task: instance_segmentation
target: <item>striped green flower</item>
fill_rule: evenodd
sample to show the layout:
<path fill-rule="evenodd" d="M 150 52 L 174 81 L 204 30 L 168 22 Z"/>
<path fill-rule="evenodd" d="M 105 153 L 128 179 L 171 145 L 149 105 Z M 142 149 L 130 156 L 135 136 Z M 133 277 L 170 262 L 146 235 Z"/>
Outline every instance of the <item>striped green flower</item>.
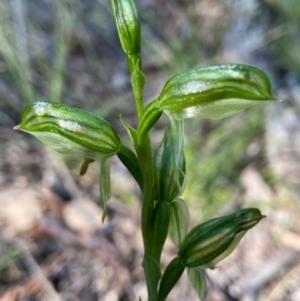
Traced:
<path fill-rule="evenodd" d="M 117 153 L 121 147 L 121 142 L 115 131 L 111 125 L 103 119 L 96 116 L 83 110 L 57 103 L 45 102 L 35 102 L 26 107 L 22 115 L 21 124 L 15 127 L 16 128 L 29 133 L 33 135 L 44 143 L 60 153 L 80 155 L 81 156 L 91 158 L 101 158 L 111 156 Z"/>
<path fill-rule="evenodd" d="M 264 217 L 261 213 L 259 209 L 253 208 L 245 208 L 230 215 L 213 219 L 203 223 L 193 228 L 185 237 L 178 254 L 185 267 L 213 268 L 220 261 L 226 257 L 232 252 L 246 232 L 253 227 Z"/>
<path fill-rule="evenodd" d="M 141 117 L 138 128 L 138 142 L 150 130 L 164 111 L 170 118 L 183 119 L 195 117 L 205 119 L 219 119 L 231 116 L 249 107 L 278 99 L 272 95 L 270 83 L 266 75 L 260 70 L 254 67 L 246 65 L 240 65 L 229 64 L 202 68 L 191 69 L 174 76 L 168 80 L 158 98 L 151 102 L 145 109 Z"/>
<path fill-rule="evenodd" d="M 237 113 L 242 110 L 260 103 L 278 99 L 272 96 L 270 83 L 266 75 L 261 71 L 255 67 L 244 65 L 224 65 L 193 69 L 186 71 L 171 78 L 165 85 L 159 97 L 159 105 L 160 109 L 173 116 L 180 119 L 195 117 L 214 119 L 218 119 L 230 116 Z"/>

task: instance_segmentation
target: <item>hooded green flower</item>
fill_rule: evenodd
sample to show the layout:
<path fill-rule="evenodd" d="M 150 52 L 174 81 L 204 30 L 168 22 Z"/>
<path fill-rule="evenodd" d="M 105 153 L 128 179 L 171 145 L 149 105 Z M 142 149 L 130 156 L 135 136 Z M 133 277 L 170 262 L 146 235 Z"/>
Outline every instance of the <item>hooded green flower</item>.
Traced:
<path fill-rule="evenodd" d="M 71 153 L 90 158 L 101 158 L 111 156 L 117 153 L 121 146 L 121 142 L 115 131 L 111 125 L 103 119 L 96 116 L 83 110 L 67 106 L 62 104 L 49 102 L 36 102 L 26 107 L 22 115 L 21 124 L 14 128 L 27 132 L 31 134 L 60 153 L 70 154 Z"/>

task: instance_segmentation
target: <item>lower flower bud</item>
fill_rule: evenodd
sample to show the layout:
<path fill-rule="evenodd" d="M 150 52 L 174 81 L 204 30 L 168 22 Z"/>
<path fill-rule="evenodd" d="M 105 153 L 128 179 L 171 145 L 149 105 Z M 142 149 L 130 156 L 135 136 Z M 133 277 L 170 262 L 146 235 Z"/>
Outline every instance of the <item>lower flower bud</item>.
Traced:
<path fill-rule="evenodd" d="M 258 209 L 254 208 L 245 208 L 230 215 L 210 220 L 195 227 L 186 235 L 179 252 L 179 256 L 186 267 L 191 267 L 212 268 L 220 261 L 229 255 L 234 249 L 245 233 L 259 222 L 264 217 Z"/>

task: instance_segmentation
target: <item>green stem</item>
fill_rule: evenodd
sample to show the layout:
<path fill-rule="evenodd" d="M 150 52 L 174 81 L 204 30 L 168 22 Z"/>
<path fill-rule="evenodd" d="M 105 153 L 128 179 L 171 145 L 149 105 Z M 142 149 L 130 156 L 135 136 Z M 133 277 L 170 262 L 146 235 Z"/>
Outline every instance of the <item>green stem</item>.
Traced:
<path fill-rule="evenodd" d="M 143 193 L 142 216 L 142 234 L 144 239 L 145 249 L 148 249 L 148 247 L 151 242 L 151 219 L 154 203 L 153 197 L 154 183 L 154 178 L 152 158 L 151 147 L 151 143 L 148 134 L 143 140 L 141 145 L 139 145 L 139 152 L 138 157 L 142 172 L 145 180 L 144 182 Z"/>
<path fill-rule="evenodd" d="M 138 143 L 136 147 L 139 165 L 143 176 L 143 198 L 141 218 L 141 223 L 143 240 L 145 252 L 143 261 L 143 265 L 148 291 L 148 301 L 157 301 L 157 293 L 158 285 L 161 274 L 159 264 L 155 258 L 153 257 L 151 244 L 153 235 L 152 218 L 154 203 L 154 176 L 152 158 L 152 151 L 150 138 L 147 132 Z M 145 82 L 145 77 L 141 70 L 142 69 L 141 58 L 140 54 L 136 54 L 134 55 L 128 55 L 128 66 L 131 76 L 131 80 L 135 101 L 138 118 L 139 120 L 144 111 L 143 98 L 143 90 Z"/>
<path fill-rule="evenodd" d="M 148 301 L 157 301 L 157 290 L 158 284 L 160 277 L 160 271 L 159 264 L 153 256 L 151 244 L 153 235 L 152 218 L 154 203 L 154 178 L 152 158 L 151 144 L 150 139 L 148 134 L 142 140 L 138 147 L 138 157 L 145 181 L 144 180 L 143 198 L 141 218 L 142 222 L 142 232 L 143 240 L 145 251 L 143 262 L 143 266 L 145 274 L 148 292 Z"/>
<path fill-rule="evenodd" d="M 141 58 L 140 54 L 137 54 L 133 55 L 128 55 L 127 58 L 128 68 L 130 72 L 131 78 L 131 83 L 134 95 L 136 107 L 138 117 L 139 119 L 144 110 L 143 97 L 143 90 L 145 82 L 145 77 L 142 71 L 141 70 L 142 66 L 141 65 Z"/>

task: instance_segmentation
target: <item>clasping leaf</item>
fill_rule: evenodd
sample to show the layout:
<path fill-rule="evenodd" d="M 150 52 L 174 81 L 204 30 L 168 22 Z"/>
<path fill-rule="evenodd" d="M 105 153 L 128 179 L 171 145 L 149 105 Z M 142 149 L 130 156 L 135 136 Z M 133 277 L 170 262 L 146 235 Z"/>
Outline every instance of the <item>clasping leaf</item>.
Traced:
<path fill-rule="evenodd" d="M 155 170 L 155 177 L 158 196 L 157 196 L 159 201 L 164 201 L 171 202 L 175 198 L 181 194 L 185 186 L 185 159 L 183 149 L 183 122 L 180 120 L 172 120 L 172 121 L 165 133 L 163 140 L 161 144 L 156 152 L 154 160 Z"/>

